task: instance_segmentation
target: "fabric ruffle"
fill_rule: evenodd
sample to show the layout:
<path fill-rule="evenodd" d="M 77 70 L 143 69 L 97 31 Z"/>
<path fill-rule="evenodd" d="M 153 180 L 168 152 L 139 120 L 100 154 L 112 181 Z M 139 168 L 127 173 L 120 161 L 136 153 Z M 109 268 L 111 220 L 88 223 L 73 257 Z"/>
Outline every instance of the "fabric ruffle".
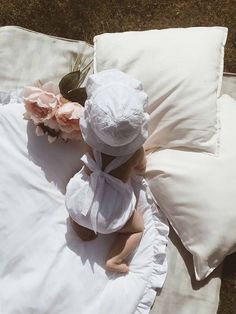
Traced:
<path fill-rule="evenodd" d="M 155 301 L 156 293 L 157 293 L 156 289 L 162 288 L 167 274 L 167 249 L 169 229 L 168 221 L 167 220 L 163 213 L 159 210 L 158 206 L 154 202 L 151 193 L 147 186 L 147 198 L 151 206 L 150 205 L 152 224 L 153 225 L 148 228 L 152 228 L 154 233 L 153 242 L 153 258 L 152 265 L 153 269 L 151 275 L 148 280 L 143 296 L 140 301 L 137 307 L 135 314 L 146 314 L 150 312 L 151 307 Z"/>
<path fill-rule="evenodd" d="M 23 89 L 12 89 L 14 90 L 5 91 L 1 91 L 0 89 L 0 105 L 8 105 L 12 103 L 13 104 L 17 103 L 21 103 L 23 98 Z"/>

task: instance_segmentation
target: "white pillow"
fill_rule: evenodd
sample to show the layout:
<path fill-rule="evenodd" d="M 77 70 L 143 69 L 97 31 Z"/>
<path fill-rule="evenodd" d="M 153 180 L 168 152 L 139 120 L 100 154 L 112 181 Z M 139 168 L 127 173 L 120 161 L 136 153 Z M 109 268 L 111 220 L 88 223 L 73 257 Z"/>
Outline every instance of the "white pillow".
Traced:
<path fill-rule="evenodd" d="M 91 45 L 87 44 L 86 42 L 69 39 L 64 39 L 40 33 L 14 26 L 5 26 L 0 28 L 0 89 L 5 90 L 13 89 L 27 85 L 34 85 L 40 80 L 44 82 L 52 80 L 56 83 L 59 82 L 63 75 L 64 75 L 71 71 L 71 66 L 73 65 L 78 54 L 82 54 L 84 59 L 90 60 L 93 53 L 93 49 Z"/>
<path fill-rule="evenodd" d="M 135 77 L 143 82 L 144 88 L 150 98 L 149 112 L 151 113 L 151 120 L 149 126 L 149 132 L 150 136 L 146 144 L 146 148 L 155 147 L 186 147 L 212 153 L 217 153 L 218 132 L 216 99 L 220 92 L 223 70 L 224 47 L 227 35 L 227 28 L 219 27 L 197 27 L 193 28 L 182 28 L 144 31 L 138 32 L 110 33 L 94 36 L 94 71 L 98 72 L 110 68 L 117 68 Z"/>
<path fill-rule="evenodd" d="M 191 152 L 184 150 L 165 149 L 157 151 L 149 156 L 147 166 L 147 175 L 151 190 L 156 200 L 170 221 L 173 227 L 181 239 L 185 247 L 191 252 L 193 256 L 195 272 L 197 280 L 204 279 L 222 262 L 226 255 L 236 251 L 236 195 L 235 191 L 236 183 L 236 103 L 230 96 L 224 95 L 219 99 L 220 111 L 220 115 L 222 127 L 221 132 L 221 145 L 218 157 L 205 154 L 198 152 Z"/>

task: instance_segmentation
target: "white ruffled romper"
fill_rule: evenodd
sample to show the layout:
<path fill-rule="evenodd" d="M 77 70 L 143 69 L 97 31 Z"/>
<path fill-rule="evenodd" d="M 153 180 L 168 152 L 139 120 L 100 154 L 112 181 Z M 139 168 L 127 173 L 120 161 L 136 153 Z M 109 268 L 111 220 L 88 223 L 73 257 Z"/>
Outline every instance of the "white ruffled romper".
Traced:
<path fill-rule="evenodd" d="M 124 226 L 134 212 L 136 204 L 136 197 L 130 180 L 125 183 L 119 179 L 109 174 L 113 170 L 125 163 L 132 155 L 115 157 L 107 166 L 103 171 L 102 168 L 102 160 L 101 153 L 93 149 L 94 160 L 89 153 L 83 155 L 81 159 L 86 166 L 93 172 L 89 175 L 85 173 L 84 167 L 72 177 L 67 186 L 66 197 L 66 207 L 72 219 L 79 224 L 94 231 L 96 233 L 109 234 L 117 231 Z"/>

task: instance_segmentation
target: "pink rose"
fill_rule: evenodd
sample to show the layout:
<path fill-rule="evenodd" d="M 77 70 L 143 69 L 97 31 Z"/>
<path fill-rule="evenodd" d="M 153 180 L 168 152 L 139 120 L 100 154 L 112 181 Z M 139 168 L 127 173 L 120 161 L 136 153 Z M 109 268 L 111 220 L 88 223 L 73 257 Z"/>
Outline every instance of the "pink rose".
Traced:
<path fill-rule="evenodd" d="M 80 104 L 72 102 L 67 102 L 63 104 L 62 104 L 58 107 L 56 112 L 55 115 L 57 122 L 61 131 L 61 137 L 64 139 L 81 139 L 80 125 L 79 121 L 84 109 Z"/>
<path fill-rule="evenodd" d="M 35 124 L 43 123 L 54 129 L 58 127 L 55 119 L 53 119 L 58 103 L 58 98 L 59 90 L 57 86 L 51 82 L 49 82 L 41 86 L 41 88 L 28 86 L 24 90 L 24 99 L 26 111 L 25 117 L 28 119 L 32 119 Z"/>
<path fill-rule="evenodd" d="M 65 140 L 82 140 L 81 132 L 79 131 L 73 131 L 69 133 L 63 132 L 60 133 L 60 137 Z"/>

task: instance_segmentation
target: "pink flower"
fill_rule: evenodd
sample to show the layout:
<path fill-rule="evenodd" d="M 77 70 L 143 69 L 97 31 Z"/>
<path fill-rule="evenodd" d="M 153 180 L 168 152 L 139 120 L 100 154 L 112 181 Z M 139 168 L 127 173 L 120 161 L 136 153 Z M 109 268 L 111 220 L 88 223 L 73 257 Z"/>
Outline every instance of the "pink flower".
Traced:
<path fill-rule="evenodd" d="M 63 104 L 62 104 L 58 107 L 56 112 L 55 115 L 57 122 L 61 131 L 61 137 L 64 139 L 81 139 L 80 125 L 79 121 L 84 109 L 83 108 L 80 104 L 72 102 L 67 102 Z"/>
<path fill-rule="evenodd" d="M 72 139 L 81 140 L 81 134 L 79 121 L 84 109 L 80 104 L 69 101 L 62 97 L 57 86 L 51 82 L 49 82 L 39 87 L 35 87 L 29 86 L 24 88 L 24 99 L 26 111 L 25 116 L 26 119 L 30 119 L 37 125 L 36 130 L 36 134 L 40 136 L 46 133 L 48 136 L 48 140 L 50 143 L 56 140 L 59 136 L 65 140 Z"/>
<path fill-rule="evenodd" d="M 53 117 L 55 113 L 58 102 L 58 98 L 59 90 L 57 86 L 51 82 L 49 82 L 41 86 L 41 88 L 29 86 L 24 88 L 24 99 L 26 111 L 25 117 L 28 119 L 32 119 L 35 124 L 43 123 L 54 129 L 59 127 L 55 124 L 56 120 Z"/>
<path fill-rule="evenodd" d="M 60 137 L 65 140 L 82 140 L 81 132 L 79 131 L 73 131 L 69 133 L 63 132 L 60 133 Z"/>

